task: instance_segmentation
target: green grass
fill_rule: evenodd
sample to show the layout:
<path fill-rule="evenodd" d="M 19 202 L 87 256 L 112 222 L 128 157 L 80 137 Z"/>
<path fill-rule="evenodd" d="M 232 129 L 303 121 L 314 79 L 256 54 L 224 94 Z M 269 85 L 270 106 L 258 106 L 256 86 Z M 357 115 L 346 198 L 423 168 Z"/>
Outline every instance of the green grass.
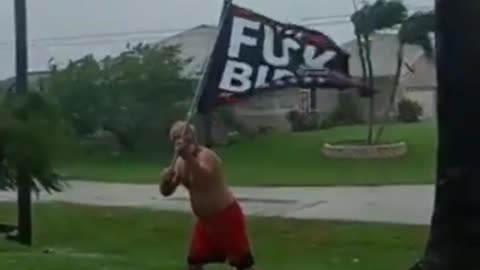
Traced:
<path fill-rule="evenodd" d="M 337 160 L 324 157 L 321 152 L 322 147 L 325 142 L 336 142 L 346 140 L 356 140 L 365 138 L 366 128 L 362 126 L 337 128 L 329 130 L 305 133 L 285 134 L 271 134 L 257 137 L 253 139 L 245 139 L 238 143 L 231 146 L 217 149 L 224 161 L 229 182 L 234 185 L 241 186 L 284 186 L 305 185 L 309 186 L 328 185 L 375 185 L 398 184 L 418 184 L 433 183 L 433 176 L 435 161 L 435 127 L 433 123 L 422 123 L 405 125 L 393 125 L 386 128 L 384 141 L 395 141 L 402 140 L 407 142 L 409 150 L 407 156 L 401 158 L 388 160 Z M 119 158 L 99 159 L 95 158 L 85 159 L 80 159 L 74 162 L 63 163 L 61 167 L 62 171 L 73 178 L 100 181 L 146 183 L 152 183 L 158 180 L 160 169 L 170 161 L 169 157 L 156 159 L 150 158 L 142 158 L 123 157 Z"/>
<path fill-rule="evenodd" d="M 0 238 L 0 269 L 63 270 L 144 270 L 185 270 L 185 252 L 188 246 L 192 218 L 185 214 L 133 209 L 84 207 L 59 204 L 35 205 L 34 213 L 35 233 L 35 243 L 32 249 L 21 247 Z M 290 220 L 270 218 L 251 218 L 249 222 L 249 229 L 258 263 L 258 269 L 295 270 L 386 270 L 406 270 L 421 253 L 427 233 L 426 227 L 376 224 L 362 224 Z M 0 209 L 0 221 L 13 221 L 14 209 L 11 205 L 1 204 Z M 215 266 L 209 269 L 228 269 L 221 266 Z M 53 253 L 46 254 L 41 251 L 52 249 Z"/>

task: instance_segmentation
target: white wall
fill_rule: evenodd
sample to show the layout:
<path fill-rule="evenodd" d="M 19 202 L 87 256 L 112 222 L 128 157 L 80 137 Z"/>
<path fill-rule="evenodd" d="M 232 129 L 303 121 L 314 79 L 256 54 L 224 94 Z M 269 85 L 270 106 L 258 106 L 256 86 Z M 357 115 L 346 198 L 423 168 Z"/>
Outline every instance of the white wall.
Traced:
<path fill-rule="evenodd" d="M 191 57 L 193 61 L 184 69 L 184 75 L 189 76 L 199 77 L 206 59 L 208 58 L 212 47 L 213 47 L 217 33 L 217 29 L 215 27 L 207 26 L 200 26 L 172 37 L 159 44 L 169 46 L 181 45 L 182 58 L 187 59 Z"/>
<path fill-rule="evenodd" d="M 256 130 L 263 127 L 271 127 L 279 131 L 290 131 L 290 124 L 286 117 L 288 112 L 294 109 L 300 109 L 301 103 L 301 94 L 299 89 L 288 89 L 260 96 L 256 96 L 249 101 L 235 106 L 235 111 L 238 119 L 247 129 Z M 317 92 L 317 110 L 324 118 L 334 111 L 338 103 L 338 91 L 330 89 L 319 89 Z"/>
<path fill-rule="evenodd" d="M 436 116 L 436 88 L 437 82 L 435 64 L 424 56 L 422 56 L 412 66 L 413 72 L 409 72 L 402 78 L 401 85 L 401 98 L 407 98 L 417 102 L 422 106 L 423 110 L 422 119 L 429 119 Z"/>

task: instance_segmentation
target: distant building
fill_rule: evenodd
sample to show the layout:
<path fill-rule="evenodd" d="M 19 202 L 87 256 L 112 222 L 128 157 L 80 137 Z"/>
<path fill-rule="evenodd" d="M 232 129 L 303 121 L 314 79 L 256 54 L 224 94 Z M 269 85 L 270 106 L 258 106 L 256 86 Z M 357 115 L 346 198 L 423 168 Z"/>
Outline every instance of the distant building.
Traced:
<path fill-rule="evenodd" d="M 436 81 L 435 63 L 426 57 L 422 49 L 418 46 L 406 45 L 404 52 L 404 64 L 401 71 L 400 82 L 396 102 L 406 98 L 419 102 L 423 109 L 423 118 L 430 118 L 435 117 Z M 305 102 L 305 96 L 298 88 L 257 96 L 248 102 L 234 107 L 238 120 L 253 129 L 265 127 L 271 127 L 281 130 L 288 130 L 290 126 L 284 115 L 289 111 L 296 108 L 301 109 Z M 382 33 L 371 35 L 372 57 L 372 62 L 375 79 L 375 88 L 380 91 L 375 98 L 375 118 L 380 119 L 386 109 L 396 70 L 398 43 L 397 34 Z M 201 25 L 164 40 L 159 44 L 172 45 L 180 45 L 182 50 L 182 56 L 186 58 L 192 58 L 193 62 L 185 68 L 185 73 L 196 77 L 200 77 L 205 59 L 209 56 L 210 49 L 214 44 L 217 32 L 217 26 Z M 328 116 L 336 107 L 338 103 L 338 90 L 317 90 L 317 112 L 324 117 Z M 350 55 L 349 67 L 351 76 L 362 78 L 362 72 L 356 39 L 341 45 Z M 368 113 L 368 99 L 354 95 L 362 117 L 366 121 Z"/>

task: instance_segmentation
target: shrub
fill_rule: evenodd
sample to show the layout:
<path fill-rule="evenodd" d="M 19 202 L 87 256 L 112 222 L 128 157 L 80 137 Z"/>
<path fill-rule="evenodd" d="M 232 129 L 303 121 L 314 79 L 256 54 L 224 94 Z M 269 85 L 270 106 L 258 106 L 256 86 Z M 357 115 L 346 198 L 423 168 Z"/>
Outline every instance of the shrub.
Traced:
<path fill-rule="evenodd" d="M 398 116 L 397 116 L 399 121 L 405 123 L 409 123 L 418 122 L 423 112 L 423 110 L 419 103 L 408 99 L 404 99 L 399 102 L 398 107 Z"/>
<path fill-rule="evenodd" d="M 354 96 L 348 93 L 340 93 L 338 100 L 338 104 L 334 111 L 325 119 L 322 121 L 321 126 L 322 129 L 327 129 L 335 126 L 344 125 L 351 125 L 364 123 L 359 112 L 359 110 L 354 100 Z"/>
<path fill-rule="evenodd" d="M 288 112 L 286 117 L 289 122 L 290 122 L 292 131 L 296 132 L 299 131 L 308 131 L 318 129 L 319 117 L 318 113 L 303 113 L 297 110 L 293 110 Z"/>
<path fill-rule="evenodd" d="M 216 116 L 228 129 L 233 130 L 240 132 L 243 132 L 244 130 L 243 126 L 237 120 L 235 116 L 235 114 L 232 108 L 227 106 L 224 106 L 217 109 L 217 113 Z"/>

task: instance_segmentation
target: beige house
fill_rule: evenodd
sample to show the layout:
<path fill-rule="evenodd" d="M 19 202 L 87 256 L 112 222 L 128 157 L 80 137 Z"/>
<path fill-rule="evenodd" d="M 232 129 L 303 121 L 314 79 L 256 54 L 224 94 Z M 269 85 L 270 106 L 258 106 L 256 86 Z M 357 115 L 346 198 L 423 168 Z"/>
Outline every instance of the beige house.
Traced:
<path fill-rule="evenodd" d="M 434 62 L 426 57 L 421 47 L 408 45 L 404 49 L 404 64 L 401 71 L 400 84 L 396 101 L 406 98 L 419 102 L 423 109 L 423 118 L 427 119 L 435 116 L 436 84 L 436 74 Z M 372 62 L 375 79 L 375 88 L 379 90 L 379 94 L 375 98 L 375 115 L 378 120 L 383 115 L 390 95 L 396 70 L 397 58 L 397 52 L 399 44 L 396 34 L 384 34 L 374 34 L 371 39 L 372 45 Z M 361 64 L 358 52 L 358 47 L 355 39 L 343 45 L 343 48 L 350 53 L 350 71 L 352 76 L 358 77 L 362 77 L 362 73 Z M 367 119 L 368 105 L 368 99 L 359 98 L 358 101 L 363 118 Z"/>
<path fill-rule="evenodd" d="M 272 128 L 279 131 L 286 131 L 290 130 L 290 124 L 286 118 L 287 113 L 292 110 L 301 108 L 303 103 L 308 102 L 309 97 L 299 89 L 292 89 L 254 97 L 246 102 L 233 107 L 237 120 L 247 128 L 253 130 L 258 130 L 264 128 Z M 164 45 L 181 45 L 182 56 L 193 60 L 184 70 L 186 75 L 197 77 L 201 75 L 203 64 L 205 60 L 208 56 L 211 48 L 214 44 L 217 32 L 217 27 L 206 25 L 201 25 L 164 40 L 159 44 Z M 322 115 L 326 116 L 335 109 L 337 102 L 337 92 L 331 90 L 319 91 L 317 93 L 317 111 Z"/>
<path fill-rule="evenodd" d="M 310 103 L 310 92 L 300 89 L 290 89 L 254 97 L 249 101 L 234 107 L 236 113 L 239 121 L 244 126 L 252 130 L 256 129 L 265 128 L 274 129 L 278 131 L 290 131 L 290 124 L 286 117 L 288 112 L 295 109 L 302 111 L 306 109 Z M 318 90 L 316 96 L 316 110 L 320 115 L 321 119 L 327 117 L 336 108 L 338 95 L 337 91 L 331 90 Z"/>

